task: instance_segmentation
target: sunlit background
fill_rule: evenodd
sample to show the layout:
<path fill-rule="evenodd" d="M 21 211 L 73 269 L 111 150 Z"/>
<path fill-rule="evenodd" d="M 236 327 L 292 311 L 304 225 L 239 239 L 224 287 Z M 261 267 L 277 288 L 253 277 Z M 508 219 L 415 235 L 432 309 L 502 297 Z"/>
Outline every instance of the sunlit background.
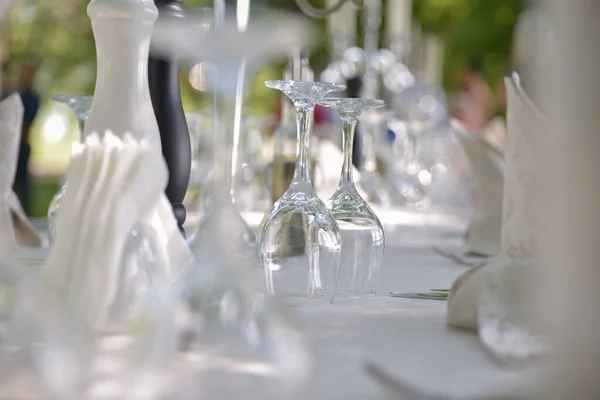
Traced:
<path fill-rule="evenodd" d="M 72 111 L 67 106 L 50 101 L 51 96 L 57 94 L 74 94 L 93 95 L 96 67 L 94 40 L 89 19 L 86 13 L 87 0 L 46 0 L 40 1 L 18 0 L 2 35 L 3 87 L 8 89 L 15 84 L 22 66 L 26 63 L 34 63 L 40 67 L 35 86 L 44 101 L 31 132 L 30 141 L 32 148 L 30 170 L 34 184 L 30 214 L 35 217 L 45 216 L 49 202 L 56 191 L 68 164 L 72 142 L 78 139 L 77 121 Z M 501 79 L 510 69 L 513 31 L 518 18 L 525 5 L 523 0 L 413 0 L 413 39 L 424 41 L 433 39 L 443 50 L 443 69 L 440 78 L 452 101 L 459 101 L 463 74 L 468 67 L 475 64 L 480 67 L 496 99 L 498 115 L 503 113 Z M 253 114 L 265 115 L 275 111 L 280 99 L 277 92 L 266 88 L 261 82 L 281 77 L 282 65 L 271 65 L 258 73 L 249 95 L 248 106 Z M 325 20 L 316 22 L 323 42 L 311 53 L 311 63 L 317 74 L 325 68 L 330 59 L 325 29 Z M 197 111 L 205 100 L 188 83 L 189 71 L 182 71 L 182 94 L 185 111 Z M 268 6 L 296 10 L 294 0 L 252 0 L 252 7 Z M 418 71 L 423 67 L 422 54 L 415 50 L 410 58 L 411 69 Z M 185 4 L 191 6 L 211 4 L 206 1 L 186 0 Z M 323 5 L 324 0 L 313 0 L 314 5 Z M 362 33 L 359 27 L 359 44 Z"/>

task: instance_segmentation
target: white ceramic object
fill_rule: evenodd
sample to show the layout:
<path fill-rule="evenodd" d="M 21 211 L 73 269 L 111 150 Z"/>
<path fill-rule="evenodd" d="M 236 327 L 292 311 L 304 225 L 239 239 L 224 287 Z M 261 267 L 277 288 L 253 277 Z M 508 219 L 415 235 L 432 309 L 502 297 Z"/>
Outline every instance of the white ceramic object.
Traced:
<path fill-rule="evenodd" d="M 160 134 L 151 100 L 148 79 L 148 62 L 150 43 L 155 23 L 158 16 L 158 11 L 152 0 L 92 0 L 88 6 L 88 14 L 91 20 L 97 51 L 97 75 L 94 96 L 83 136 L 85 137 L 92 132 L 105 132 L 109 130 L 120 135 L 128 132 L 137 139 L 143 138 L 160 148 Z"/>

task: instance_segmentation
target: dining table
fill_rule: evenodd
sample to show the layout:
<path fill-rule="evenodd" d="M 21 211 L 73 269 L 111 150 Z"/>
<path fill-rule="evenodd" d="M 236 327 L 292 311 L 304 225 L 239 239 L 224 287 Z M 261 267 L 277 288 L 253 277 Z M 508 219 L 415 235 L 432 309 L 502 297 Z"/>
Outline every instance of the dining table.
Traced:
<path fill-rule="evenodd" d="M 327 301 L 289 308 L 295 315 L 299 328 L 307 339 L 313 355 L 313 370 L 299 397 L 307 399 L 335 399 L 462 400 L 509 399 L 520 396 L 538 370 L 530 366 L 505 365 L 493 358 L 480 342 L 476 333 L 448 327 L 446 323 L 446 301 L 442 296 L 438 300 L 391 297 L 390 293 L 426 293 L 433 289 L 442 291 L 450 288 L 454 280 L 469 267 L 434 251 L 436 247 L 459 253 L 464 248 L 463 237 L 469 220 L 451 213 L 393 209 L 375 209 L 384 227 L 386 243 L 382 267 L 376 286 L 376 295 L 365 298 L 338 298 L 332 303 Z M 251 229 L 257 229 L 262 217 L 262 213 L 243 213 Z"/>
<path fill-rule="evenodd" d="M 333 303 L 324 301 L 289 307 L 301 333 L 306 339 L 312 355 L 312 371 L 295 399 L 328 399 L 469 400 L 516 399 L 529 387 L 539 370 L 531 365 L 507 365 L 495 359 L 480 342 L 476 333 L 452 328 L 446 324 L 446 299 L 442 296 L 432 299 L 393 297 L 391 293 L 427 293 L 432 290 L 442 292 L 450 288 L 454 280 L 470 266 L 450 257 L 444 257 L 437 249 L 446 249 L 450 253 L 459 253 L 464 250 L 463 238 L 468 222 L 467 218 L 452 213 L 395 209 L 375 209 L 384 227 L 386 244 L 381 271 L 376 284 L 376 295 L 364 298 L 336 298 Z M 252 229 L 257 230 L 263 214 L 256 212 L 247 212 L 242 214 Z M 185 226 L 187 233 L 192 233 L 201 216 L 191 213 Z M 43 231 L 43 222 L 33 221 Z"/>

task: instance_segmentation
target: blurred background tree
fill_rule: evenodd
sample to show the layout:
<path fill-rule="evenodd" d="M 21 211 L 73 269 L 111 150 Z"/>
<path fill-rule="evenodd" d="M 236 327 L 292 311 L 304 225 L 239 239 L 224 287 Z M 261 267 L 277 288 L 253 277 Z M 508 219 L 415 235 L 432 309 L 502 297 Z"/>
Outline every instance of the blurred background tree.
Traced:
<path fill-rule="evenodd" d="M 9 88 L 14 84 L 23 65 L 31 62 L 40 66 L 36 86 L 43 99 L 43 106 L 32 130 L 31 139 L 33 152 L 31 169 L 38 182 L 37 191 L 33 194 L 36 201 L 31 212 L 34 216 L 45 216 L 48 203 L 58 184 L 58 177 L 66 170 L 72 141 L 79 139 L 75 117 L 67 107 L 50 101 L 52 94 L 93 94 L 96 68 L 94 39 L 86 11 L 88 0 L 18 0 L 1 32 L 2 46 L 3 88 Z M 415 23 L 422 27 L 423 32 L 431 32 L 438 36 L 444 45 L 444 87 L 451 93 L 460 89 L 463 71 L 473 62 L 477 62 L 491 87 L 496 88 L 502 77 L 509 72 L 513 29 L 518 17 L 524 6 L 524 0 L 413 0 L 413 15 Z M 267 79 L 278 79 L 281 75 L 281 65 L 272 65 L 260 70 L 249 93 L 249 105 L 254 113 L 264 114 L 271 112 L 277 105 L 280 97 L 276 91 L 266 89 L 262 83 Z M 321 41 L 312 51 L 311 62 L 317 72 L 326 66 L 329 60 L 324 19 L 315 23 L 320 32 Z M 188 71 L 182 71 L 182 94 L 186 110 L 195 110 L 205 99 L 188 85 Z M 252 0 L 253 7 L 273 7 L 289 10 L 297 10 L 294 0 Z M 213 4 L 208 0 L 184 0 L 187 6 L 199 6 Z M 326 0 L 311 0 L 314 5 L 323 6 Z"/>

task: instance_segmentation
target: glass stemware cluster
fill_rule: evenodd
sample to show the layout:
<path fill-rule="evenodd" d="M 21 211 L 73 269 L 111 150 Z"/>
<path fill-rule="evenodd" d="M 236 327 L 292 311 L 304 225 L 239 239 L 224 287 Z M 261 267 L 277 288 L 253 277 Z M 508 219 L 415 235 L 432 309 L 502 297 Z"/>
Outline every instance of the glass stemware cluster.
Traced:
<path fill-rule="evenodd" d="M 381 107 L 385 104 L 382 100 L 341 98 L 329 99 L 324 98 L 328 93 L 343 90 L 345 86 L 329 83 L 293 81 L 267 81 L 266 86 L 281 91 L 292 100 L 296 108 L 298 133 L 297 156 L 292 183 L 265 216 L 260 226 L 256 244 L 260 265 L 264 271 L 267 288 L 270 294 L 295 298 L 315 298 L 328 297 L 332 302 L 337 295 L 355 297 L 374 294 L 371 284 L 381 265 L 384 242 L 383 230 L 377 217 L 355 188 L 352 175 L 352 147 L 354 131 L 359 118 L 368 109 Z M 316 104 L 335 108 L 343 121 L 344 133 L 344 162 L 338 189 L 326 204 L 318 197 L 311 183 L 309 167 L 310 120 Z"/>

